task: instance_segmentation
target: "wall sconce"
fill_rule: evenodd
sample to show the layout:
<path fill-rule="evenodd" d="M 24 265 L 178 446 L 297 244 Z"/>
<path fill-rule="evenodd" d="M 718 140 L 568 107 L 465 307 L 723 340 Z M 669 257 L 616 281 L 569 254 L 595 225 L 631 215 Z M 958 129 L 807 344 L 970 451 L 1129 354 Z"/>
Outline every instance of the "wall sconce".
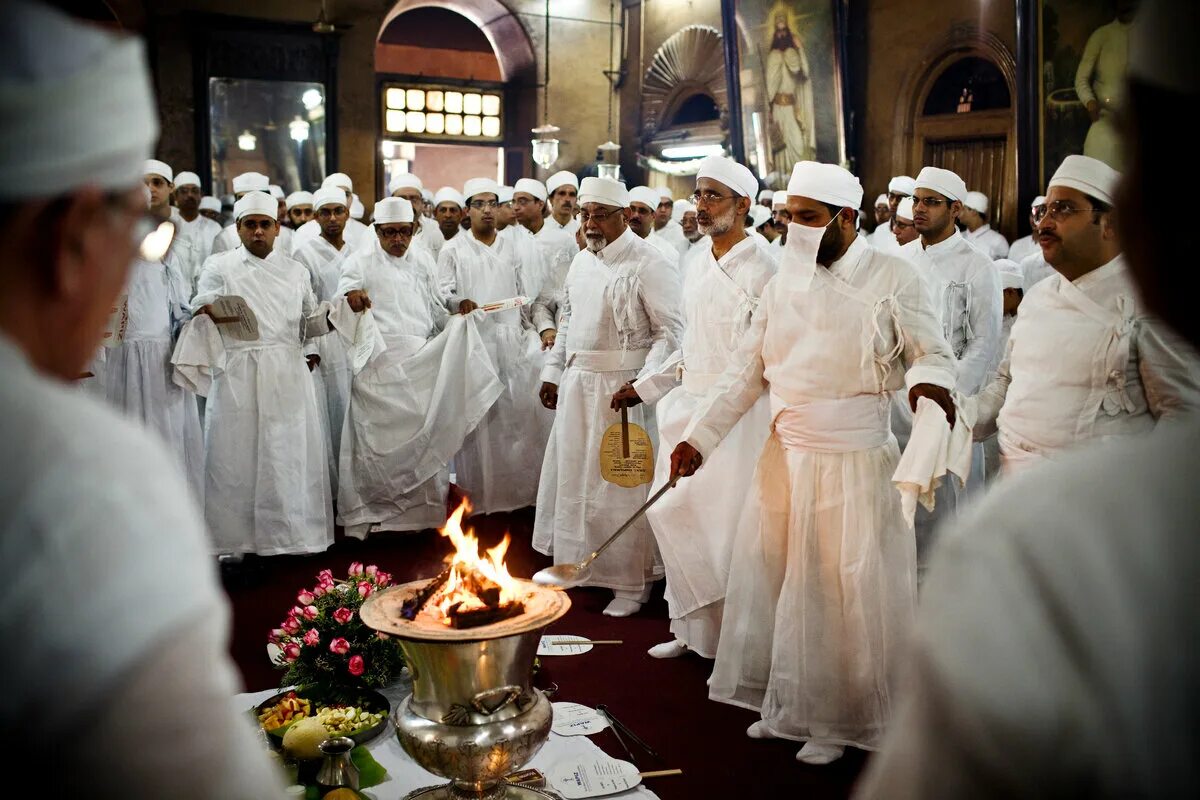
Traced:
<path fill-rule="evenodd" d="M 309 123 L 297 116 L 288 124 L 290 137 L 298 143 L 308 140 L 310 127 Z"/>
<path fill-rule="evenodd" d="M 610 140 L 597 147 L 597 173 L 599 177 L 620 181 L 620 167 L 618 161 L 620 146 Z"/>
<path fill-rule="evenodd" d="M 554 125 L 545 124 L 532 130 L 534 137 L 532 141 L 532 158 L 542 169 L 547 170 L 555 163 L 559 155 L 559 141 L 555 136 L 560 129 Z"/>
<path fill-rule="evenodd" d="M 244 151 L 252 151 L 256 149 L 257 143 L 257 137 L 245 129 L 243 133 L 238 136 L 238 148 Z"/>

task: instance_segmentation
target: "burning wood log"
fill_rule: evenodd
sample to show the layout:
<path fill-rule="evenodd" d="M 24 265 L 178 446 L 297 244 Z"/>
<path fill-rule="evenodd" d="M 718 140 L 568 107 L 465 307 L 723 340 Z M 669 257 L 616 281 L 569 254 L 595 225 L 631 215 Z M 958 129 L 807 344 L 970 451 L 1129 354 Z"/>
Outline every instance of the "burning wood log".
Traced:
<path fill-rule="evenodd" d="M 449 578 L 452 570 L 452 566 L 448 566 L 424 587 L 410 598 L 404 601 L 401 608 L 401 616 L 407 620 L 414 620 L 421 610 Z"/>
<path fill-rule="evenodd" d="M 510 618 L 524 613 L 524 604 L 519 601 L 503 605 L 487 606 L 482 608 L 462 609 L 458 603 L 450 608 L 448 616 L 452 627 L 456 629 L 467 629 L 482 626 Z"/>

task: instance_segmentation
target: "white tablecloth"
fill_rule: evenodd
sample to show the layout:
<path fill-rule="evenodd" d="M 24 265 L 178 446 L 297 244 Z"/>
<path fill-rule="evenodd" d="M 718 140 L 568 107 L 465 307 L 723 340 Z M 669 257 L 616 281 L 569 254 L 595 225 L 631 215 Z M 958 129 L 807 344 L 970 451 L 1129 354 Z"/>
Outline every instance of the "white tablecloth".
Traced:
<path fill-rule="evenodd" d="M 390 721 L 386 730 L 367 745 L 376 761 L 387 770 L 389 777 L 386 781 L 366 790 L 379 800 L 399 800 L 413 790 L 448 783 L 445 779 L 428 772 L 419 766 L 403 751 Z M 545 773 L 551 765 L 564 760 L 582 760 L 600 755 L 604 752 L 586 736 L 561 736 L 551 733 L 545 745 L 525 767 L 537 769 Z M 253 707 L 280 691 L 273 689 L 259 692 L 240 694 L 235 697 L 236 707 L 242 711 Z M 658 800 L 658 796 L 642 785 L 634 789 L 608 796 L 620 800 Z M 394 708 L 408 691 L 402 689 L 397 697 L 395 691 L 383 690 Z"/>

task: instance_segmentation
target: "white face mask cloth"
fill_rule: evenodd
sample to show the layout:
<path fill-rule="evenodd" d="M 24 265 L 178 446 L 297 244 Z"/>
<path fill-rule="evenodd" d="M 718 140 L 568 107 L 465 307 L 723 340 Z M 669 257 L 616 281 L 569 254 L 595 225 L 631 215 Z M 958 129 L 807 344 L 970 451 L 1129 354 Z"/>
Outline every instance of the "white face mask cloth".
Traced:
<path fill-rule="evenodd" d="M 813 227 L 789 222 L 787 240 L 779 266 L 779 274 L 790 289 L 805 291 L 809 290 L 816 268 L 816 255 L 826 230 L 839 217 L 835 216 L 823 227 Z"/>

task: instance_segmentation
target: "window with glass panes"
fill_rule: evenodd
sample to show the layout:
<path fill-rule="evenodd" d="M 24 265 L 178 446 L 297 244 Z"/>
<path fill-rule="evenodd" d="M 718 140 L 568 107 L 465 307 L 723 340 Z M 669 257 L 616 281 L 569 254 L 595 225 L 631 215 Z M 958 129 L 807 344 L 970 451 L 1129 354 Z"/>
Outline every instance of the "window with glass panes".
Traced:
<path fill-rule="evenodd" d="M 503 100 L 500 90 L 477 89 L 473 87 L 388 83 L 383 86 L 383 136 L 416 140 L 430 140 L 462 142 L 500 142 L 503 138 Z"/>

